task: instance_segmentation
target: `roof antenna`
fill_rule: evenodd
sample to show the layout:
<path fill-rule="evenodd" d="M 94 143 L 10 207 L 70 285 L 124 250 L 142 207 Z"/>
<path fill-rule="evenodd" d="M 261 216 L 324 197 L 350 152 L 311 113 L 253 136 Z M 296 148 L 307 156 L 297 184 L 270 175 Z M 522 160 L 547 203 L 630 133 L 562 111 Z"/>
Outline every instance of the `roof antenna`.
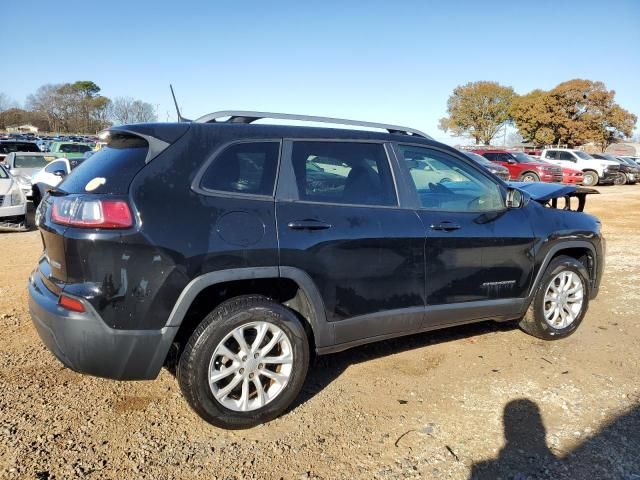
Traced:
<path fill-rule="evenodd" d="M 170 88 L 173 99 L 175 106 L 177 114 L 178 122 L 189 122 L 190 120 L 183 117 L 182 116 L 180 112 L 179 108 L 175 95 L 172 85 L 170 83 Z"/>

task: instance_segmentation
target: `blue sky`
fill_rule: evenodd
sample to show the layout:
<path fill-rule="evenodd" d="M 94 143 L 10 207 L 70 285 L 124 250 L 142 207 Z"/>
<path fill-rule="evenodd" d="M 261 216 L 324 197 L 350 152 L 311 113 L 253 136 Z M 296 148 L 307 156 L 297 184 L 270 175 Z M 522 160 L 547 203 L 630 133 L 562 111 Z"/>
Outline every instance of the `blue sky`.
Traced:
<path fill-rule="evenodd" d="M 3 47 L 0 91 L 21 102 L 41 84 L 93 79 L 107 96 L 132 96 L 158 106 L 160 120 L 176 119 L 167 84 L 175 86 L 183 115 L 194 118 L 212 111 L 228 109 L 261 110 L 352 118 L 413 126 L 449 143 L 459 143 L 437 129 L 438 119 L 445 115 L 447 98 L 457 85 L 476 80 L 495 80 L 523 94 L 535 88 L 548 89 L 572 77 L 600 80 L 617 92 L 617 101 L 640 117 L 640 0 L 579 1 L 377 1 L 218 1 L 150 2 L 133 0 L 96 3 L 14 0 L 1 6 Z"/>

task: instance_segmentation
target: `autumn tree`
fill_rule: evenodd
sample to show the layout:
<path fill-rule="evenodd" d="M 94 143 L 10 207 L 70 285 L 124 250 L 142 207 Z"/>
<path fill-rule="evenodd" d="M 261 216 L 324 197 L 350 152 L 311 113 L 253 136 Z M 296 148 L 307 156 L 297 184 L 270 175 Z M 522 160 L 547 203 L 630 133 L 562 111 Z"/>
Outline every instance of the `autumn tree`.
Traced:
<path fill-rule="evenodd" d="M 450 131 L 455 136 L 463 136 L 473 138 L 477 144 L 489 144 L 499 131 L 506 126 L 510 119 L 510 113 L 512 102 L 516 94 L 512 88 L 500 85 L 496 82 L 483 81 L 469 83 L 455 88 L 447 103 L 447 109 L 448 117 L 440 119 L 439 128 L 446 132 Z"/>
<path fill-rule="evenodd" d="M 623 109 L 615 101 L 615 92 L 606 88 L 604 83 L 580 79 L 574 79 L 560 84 L 550 91 L 535 90 L 514 100 L 510 114 L 516 126 L 524 138 L 539 145 L 554 144 L 565 144 L 571 146 L 577 146 L 589 142 L 595 142 L 604 149 L 611 143 L 620 138 L 630 136 L 637 120 L 636 116 Z"/>

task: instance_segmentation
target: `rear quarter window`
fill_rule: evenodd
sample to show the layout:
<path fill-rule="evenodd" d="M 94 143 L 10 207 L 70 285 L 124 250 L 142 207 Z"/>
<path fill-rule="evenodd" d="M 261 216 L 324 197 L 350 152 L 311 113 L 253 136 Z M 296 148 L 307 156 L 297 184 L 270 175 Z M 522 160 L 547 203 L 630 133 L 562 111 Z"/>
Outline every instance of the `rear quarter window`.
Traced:
<path fill-rule="evenodd" d="M 126 194 L 133 178 L 140 169 L 144 167 L 148 149 L 147 141 L 139 137 L 131 135 L 112 134 L 108 144 L 102 149 L 78 165 L 65 179 L 58 188 L 68 193 L 85 193 L 87 184 L 94 179 L 102 180 L 97 188 L 93 189 L 90 193 L 117 194 Z"/>

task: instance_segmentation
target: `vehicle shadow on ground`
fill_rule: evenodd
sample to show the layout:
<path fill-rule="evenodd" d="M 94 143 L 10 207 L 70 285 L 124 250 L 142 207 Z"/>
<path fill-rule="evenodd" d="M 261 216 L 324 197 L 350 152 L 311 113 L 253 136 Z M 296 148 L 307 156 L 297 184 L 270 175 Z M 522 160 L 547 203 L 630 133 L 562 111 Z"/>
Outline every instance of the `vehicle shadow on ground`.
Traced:
<path fill-rule="evenodd" d="M 529 399 L 518 399 L 510 402 L 504 407 L 503 419 L 505 443 L 498 456 L 494 459 L 473 464 L 469 480 L 491 480 L 499 478 L 518 479 L 623 479 L 627 480 L 640 479 L 640 406 L 635 407 L 604 427 L 597 433 L 584 441 L 571 451 L 554 454 L 546 443 L 546 430 L 537 404 Z"/>
<path fill-rule="evenodd" d="M 451 327 L 445 329 L 409 335 L 356 347 L 343 352 L 316 357 L 310 366 L 305 383 L 301 392 L 288 410 L 292 410 L 303 404 L 325 388 L 345 371 L 348 366 L 419 348 L 495 332 L 512 330 L 517 328 L 517 324 L 513 322 L 496 322 L 488 321 L 484 322 Z"/>

